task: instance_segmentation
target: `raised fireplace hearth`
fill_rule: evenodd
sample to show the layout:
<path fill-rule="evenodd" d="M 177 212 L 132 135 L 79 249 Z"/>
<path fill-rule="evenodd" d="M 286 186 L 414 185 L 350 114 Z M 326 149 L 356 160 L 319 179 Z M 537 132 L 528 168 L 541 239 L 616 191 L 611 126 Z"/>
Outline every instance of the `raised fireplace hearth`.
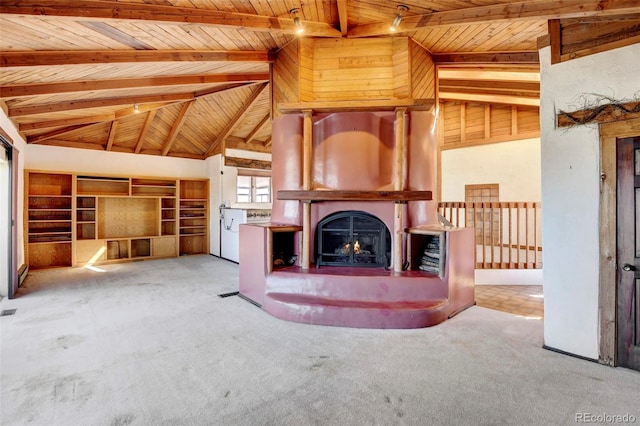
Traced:
<path fill-rule="evenodd" d="M 316 267 L 327 266 L 374 267 L 388 268 L 390 264 L 391 252 L 391 237 L 390 232 L 384 222 L 374 216 L 362 211 L 347 211 L 332 214 L 320 221 L 317 225 L 315 239 Z"/>
<path fill-rule="evenodd" d="M 399 107 L 394 110 L 348 111 L 329 113 L 304 110 L 279 117 L 273 121 L 272 158 L 272 179 L 274 198 L 270 223 L 240 225 L 240 293 L 270 314 L 281 319 L 309 324 L 373 328 L 412 328 L 432 326 L 474 304 L 474 230 L 445 228 L 438 223 L 432 191 L 436 186 L 437 141 L 434 136 L 434 114 L 418 106 L 414 108 Z"/>

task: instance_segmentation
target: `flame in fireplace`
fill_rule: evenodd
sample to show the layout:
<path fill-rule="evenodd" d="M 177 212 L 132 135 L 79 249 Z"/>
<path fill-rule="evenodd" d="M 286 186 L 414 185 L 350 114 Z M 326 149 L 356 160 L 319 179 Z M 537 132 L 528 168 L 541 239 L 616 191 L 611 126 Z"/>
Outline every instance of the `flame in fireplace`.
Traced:
<path fill-rule="evenodd" d="M 336 253 L 343 254 L 349 254 L 351 250 L 351 245 L 350 243 L 346 243 L 341 247 L 336 250 Z M 353 245 L 353 253 L 357 255 L 362 254 L 362 252 L 360 244 L 358 240 L 356 240 Z"/>

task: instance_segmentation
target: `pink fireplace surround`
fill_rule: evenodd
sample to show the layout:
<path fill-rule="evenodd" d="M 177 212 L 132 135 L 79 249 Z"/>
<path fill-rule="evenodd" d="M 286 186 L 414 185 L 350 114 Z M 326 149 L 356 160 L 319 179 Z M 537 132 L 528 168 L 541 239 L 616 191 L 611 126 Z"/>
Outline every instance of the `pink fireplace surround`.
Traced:
<path fill-rule="evenodd" d="M 271 222 L 267 224 L 248 224 L 240 226 L 240 294 L 260 306 L 269 313 L 281 319 L 311 324 L 371 328 L 417 328 L 435 325 L 474 304 L 474 235 L 471 229 L 449 229 L 439 225 L 436 215 L 437 205 L 435 200 L 402 201 L 399 208 L 403 218 L 402 229 L 398 229 L 397 208 L 393 201 L 383 199 L 348 201 L 324 200 L 310 203 L 310 260 L 315 258 L 313 238 L 319 221 L 331 214 L 344 211 L 359 211 L 369 213 L 382 221 L 390 231 L 392 240 L 399 238 L 402 242 L 402 269 L 331 266 L 302 268 L 300 264 L 303 218 L 302 201 L 277 199 L 278 191 L 303 189 L 303 114 L 288 114 L 274 120 L 272 146 L 272 181 L 274 195 Z M 433 132 L 435 119 L 431 111 L 410 111 L 404 117 L 404 166 L 401 173 L 394 162 L 396 111 L 344 112 L 313 114 L 312 145 L 311 190 L 376 191 L 383 193 L 394 189 L 395 179 L 402 175 L 402 191 L 436 191 L 437 144 Z M 420 255 L 425 239 L 435 235 L 442 241 L 443 264 L 438 273 L 420 271 Z M 275 252 L 283 249 L 283 244 L 289 258 L 297 259 L 296 263 L 273 265 Z"/>

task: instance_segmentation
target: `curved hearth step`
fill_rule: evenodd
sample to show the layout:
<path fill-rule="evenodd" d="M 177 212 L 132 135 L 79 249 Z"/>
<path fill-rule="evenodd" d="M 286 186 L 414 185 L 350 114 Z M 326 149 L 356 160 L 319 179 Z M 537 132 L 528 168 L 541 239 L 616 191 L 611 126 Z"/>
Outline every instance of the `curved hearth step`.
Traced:
<path fill-rule="evenodd" d="M 267 292 L 265 296 L 263 309 L 273 315 L 285 320 L 309 324 L 363 328 L 397 329 L 418 328 L 429 327 L 440 323 L 447 319 L 449 303 L 447 299 L 439 299 L 415 301 L 379 301 L 335 299 L 324 297 L 302 294 Z"/>

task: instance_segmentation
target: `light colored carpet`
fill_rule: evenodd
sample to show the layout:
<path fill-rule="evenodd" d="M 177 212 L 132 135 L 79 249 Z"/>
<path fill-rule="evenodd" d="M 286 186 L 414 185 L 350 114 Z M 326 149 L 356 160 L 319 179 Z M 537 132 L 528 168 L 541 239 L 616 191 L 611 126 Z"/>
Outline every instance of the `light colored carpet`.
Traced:
<path fill-rule="evenodd" d="M 542 322 L 475 306 L 436 327 L 412 330 L 372 330 L 315 326 L 286 322 L 273 317 L 238 297 L 219 298 L 218 294 L 236 291 L 238 265 L 209 256 L 191 256 L 174 259 L 102 266 L 95 270 L 71 268 L 31 272 L 17 299 L 0 301 L 0 309 L 17 309 L 15 315 L 1 317 L 1 425 L 8 425 L 357 425 L 512 425 L 545 425 L 574 424 L 577 412 L 595 415 L 632 415 L 640 422 L 640 372 L 608 367 L 542 349 Z"/>

